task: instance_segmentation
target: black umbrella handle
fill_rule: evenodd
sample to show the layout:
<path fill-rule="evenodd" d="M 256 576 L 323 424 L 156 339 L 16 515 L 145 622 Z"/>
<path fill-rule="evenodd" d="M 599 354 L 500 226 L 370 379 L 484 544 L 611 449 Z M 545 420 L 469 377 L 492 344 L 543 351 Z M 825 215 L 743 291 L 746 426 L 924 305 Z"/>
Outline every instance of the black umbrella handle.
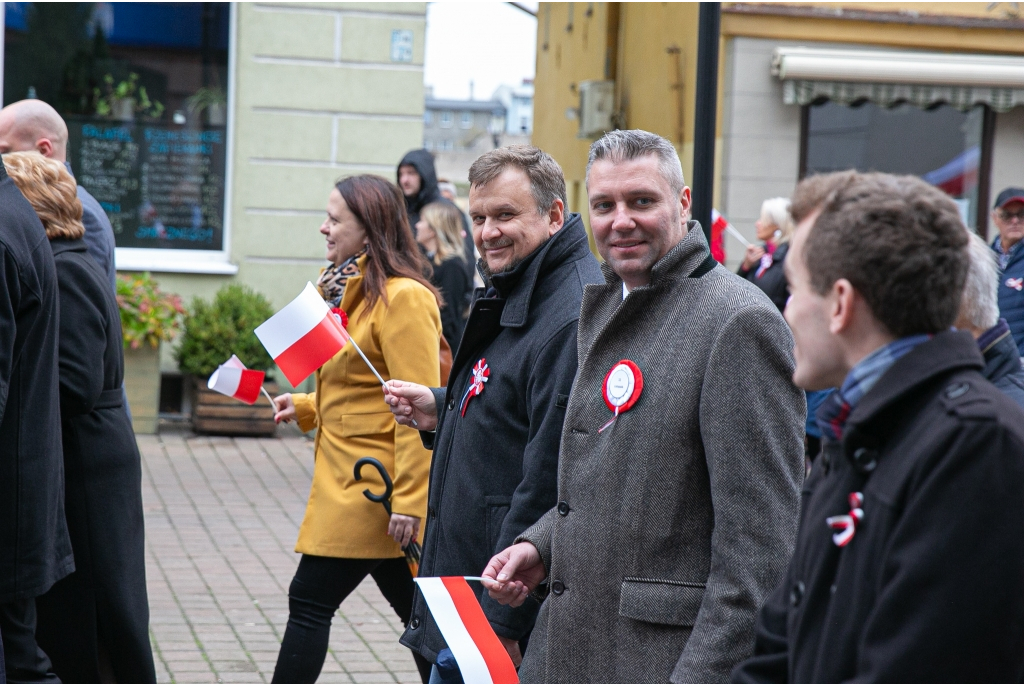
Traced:
<path fill-rule="evenodd" d="M 364 496 L 371 501 L 381 503 L 389 515 L 392 513 L 390 500 L 393 492 L 393 483 L 385 467 L 379 460 L 369 457 L 360 458 L 355 464 L 354 469 L 354 476 L 356 481 L 362 480 L 361 470 L 366 465 L 372 465 L 378 472 L 385 485 L 385 493 L 377 495 L 367 488 L 363 490 Z"/>

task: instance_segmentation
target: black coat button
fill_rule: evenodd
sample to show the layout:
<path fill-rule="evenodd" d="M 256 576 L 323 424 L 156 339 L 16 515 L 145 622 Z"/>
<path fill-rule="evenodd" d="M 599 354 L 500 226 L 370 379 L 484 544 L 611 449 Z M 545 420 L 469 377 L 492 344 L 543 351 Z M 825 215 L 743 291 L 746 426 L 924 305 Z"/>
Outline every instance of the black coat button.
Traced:
<path fill-rule="evenodd" d="M 454 411 L 456 402 L 454 397 L 449 400 L 448 405 L 448 410 L 450 411 Z"/>
<path fill-rule="evenodd" d="M 795 608 L 799 606 L 802 601 L 805 591 L 805 586 L 803 582 L 798 581 L 792 586 L 790 594 L 790 605 Z"/>
<path fill-rule="evenodd" d="M 964 382 L 950 384 L 945 390 L 945 394 L 946 398 L 951 400 L 959 398 L 969 391 L 970 387 L 969 383 Z"/>
<path fill-rule="evenodd" d="M 567 516 L 570 510 L 569 505 L 563 501 L 558 503 L 557 508 L 558 513 L 562 516 Z"/>
<path fill-rule="evenodd" d="M 417 616 L 417 618 L 413 618 L 410 623 L 410 628 L 414 630 L 418 628 L 420 625 L 420 620 Z"/>
<path fill-rule="evenodd" d="M 428 518 L 436 518 L 437 515 L 436 511 L 433 507 L 429 507 L 428 510 Z"/>
<path fill-rule="evenodd" d="M 551 586 L 551 592 L 556 595 L 561 595 L 566 590 L 565 586 L 563 582 L 559 580 L 555 580 Z"/>
<path fill-rule="evenodd" d="M 878 452 L 875 450 L 862 447 L 855 450 L 852 456 L 852 462 L 854 466 L 860 473 L 865 474 L 872 472 L 876 468 L 877 464 Z"/>

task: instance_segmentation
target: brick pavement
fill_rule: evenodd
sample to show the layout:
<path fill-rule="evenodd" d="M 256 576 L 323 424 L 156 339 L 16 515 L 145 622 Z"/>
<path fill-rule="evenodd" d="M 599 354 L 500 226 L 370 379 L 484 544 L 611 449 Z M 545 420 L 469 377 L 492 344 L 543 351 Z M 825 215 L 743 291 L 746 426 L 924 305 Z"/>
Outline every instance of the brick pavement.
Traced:
<path fill-rule="evenodd" d="M 147 538 L 147 576 L 151 614 L 151 632 L 158 682 L 270 682 L 287 619 L 287 589 L 299 559 L 293 548 L 309 490 L 313 464 L 312 443 L 298 435 L 273 439 L 211 438 L 173 431 L 138 438 L 143 468 L 143 492 Z M 369 577 L 343 604 L 334 620 L 329 651 L 319 683 L 379 682 L 420 682 L 410 653 L 396 642 L 402 625 Z"/>

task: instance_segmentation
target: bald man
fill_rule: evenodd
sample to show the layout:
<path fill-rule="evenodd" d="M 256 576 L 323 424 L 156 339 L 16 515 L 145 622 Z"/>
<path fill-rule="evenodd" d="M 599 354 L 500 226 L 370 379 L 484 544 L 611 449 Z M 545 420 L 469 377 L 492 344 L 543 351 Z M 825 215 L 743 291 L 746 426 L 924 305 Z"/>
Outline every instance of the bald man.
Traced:
<path fill-rule="evenodd" d="M 72 171 L 67 159 L 68 127 L 61 117 L 48 103 L 35 99 L 29 99 L 13 103 L 0 110 L 0 154 L 11 152 L 35 150 L 43 155 L 64 163 L 68 171 Z M 114 235 L 110 222 L 98 201 L 79 184 L 76 191 L 83 207 L 82 221 L 85 228 L 84 237 L 90 256 L 94 258 L 108 276 L 112 289 L 116 292 L 115 248 Z"/>

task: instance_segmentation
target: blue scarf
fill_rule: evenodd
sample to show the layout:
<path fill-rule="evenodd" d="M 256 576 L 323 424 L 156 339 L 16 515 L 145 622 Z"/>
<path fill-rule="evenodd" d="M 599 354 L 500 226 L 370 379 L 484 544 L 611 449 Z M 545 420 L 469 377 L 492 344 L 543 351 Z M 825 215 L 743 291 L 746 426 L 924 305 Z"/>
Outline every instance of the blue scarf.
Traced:
<path fill-rule="evenodd" d="M 920 344 L 932 338 L 931 334 L 920 334 L 899 339 L 874 351 L 859 362 L 851 369 L 841 387 L 832 393 L 823 401 L 816 414 L 816 420 L 824 438 L 834 441 L 841 441 L 846 422 L 855 407 L 879 379 L 896 361 L 910 352 Z"/>

